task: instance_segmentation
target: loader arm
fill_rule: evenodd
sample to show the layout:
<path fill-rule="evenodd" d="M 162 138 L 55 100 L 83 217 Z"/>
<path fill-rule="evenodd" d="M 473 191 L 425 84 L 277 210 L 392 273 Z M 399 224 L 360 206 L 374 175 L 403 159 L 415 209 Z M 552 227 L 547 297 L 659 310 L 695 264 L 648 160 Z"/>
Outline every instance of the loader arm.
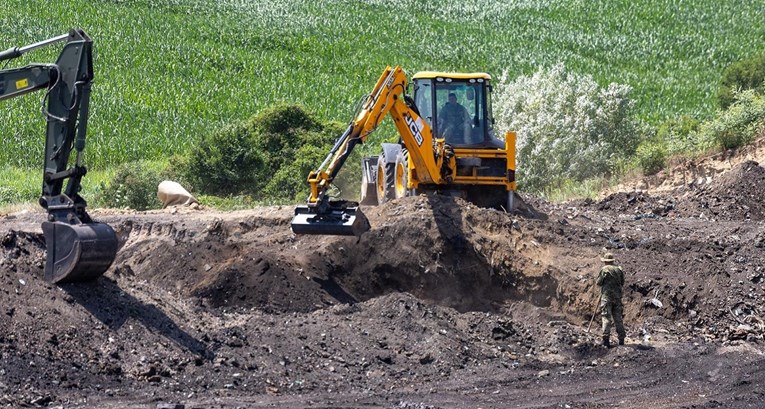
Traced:
<path fill-rule="evenodd" d="M 330 202 L 328 195 L 328 188 L 358 143 L 364 143 L 369 135 L 374 132 L 387 114 L 391 115 L 403 142 L 410 150 L 412 158 L 418 168 L 427 170 L 420 175 L 426 182 L 439 183 L 444 173 L 440 171 L 450 156 L 444 154 L 444 139 L 434 140 L 430 127 L 405 101 L 404 97 L 407 84 L 405 73 L 399 65 L 394 68 L 387 66 L 371 92 L 364 100 L 359 111 L 343 134 L 338 139 L 326 158 L 317 169 L 309 173 L 308 180 L 310 191 L 307 206 L 298 206 L 292 224 L 292 231 L 298 234 L 321 234 L 358 235 L 369 229 L 369 223 L 359 209 L 357 204 L 352 202 Z"/>
<path fill-rule="evenodd" d="M 42 191 L 40 203 L 48 212 L 48 220 L 42 224 L 47 250 L 45 278 L 54 283 L 95 279 L 106 271 L 116 256 L 117 244 L 116 235 L 109 225 L 92 221 L 85 209 L 87 204 L 79 194 L 82 177 L 88 172 L 82 163 L 89 110 L 89 102 L 91 86 L 93 80 L 92 41 L 83 30 L 73 29 L 69 33 L 21 48 L 14 47 L 0 53 L 0 61 L 14 59 L 34 49 L 60 42 L 66 42 L 56 62 L 52 64 L 31 64 L 21 68 L 0 70 L 0 100 L 23 95 L 39 90 L 46 90 L 42 108 L 47 124 Z M 76 151 L 75 163 L 69 168 L 71 149 Z M 64 180 L 69 182 L 64 189 Z"/>

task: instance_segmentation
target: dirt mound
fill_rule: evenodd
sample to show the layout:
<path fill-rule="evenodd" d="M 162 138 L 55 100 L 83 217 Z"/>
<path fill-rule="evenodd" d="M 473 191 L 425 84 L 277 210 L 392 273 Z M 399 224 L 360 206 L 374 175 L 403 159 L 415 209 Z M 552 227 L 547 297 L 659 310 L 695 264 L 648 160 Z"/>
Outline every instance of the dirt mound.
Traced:
<path fill-rule="evenodd" d="M 208 306 L 247 309 L 255 308 L 268 312 L 307 312 L 338 303 L 355 303 L 393 292 L 409 292 L 420 298 L 465 311 L 492 311 L 508 300 L 527 299 L 532 296 L 541 303 L 544 298 L 554 298 L 556 285 L 550 272 L 542 272 L 538 278 L 522 274 L 532 263 L 531 255 L 506 250 L 523 244 L 518 222 L 504 212 L 482 209 L 454 197 L 434 195 L 408 198 L 366 211 L 375 229 L 359 238 L 308 236 L 295 236 L 289 231 L 290 209 L 272 209 L 268 216 L 226 215 L 208 217 L 206 222 L 178 225 L 177 220 L 148 214 L 139 220 L 106 218 L 115 228 L 122 242 L 114 270 L 116 276 L 139 277 L 173 289 L 188 297 L 200 297 Z"/>
<path fill-rule="evenodd" d="M 674 209 L 675 205 L 674 201 L 671 197 L 659 196 L 654 196 L 642 191 L 634 191 L 632 192 L 620 192 L 611 194 L 598 202 L 584 201 L 582 204 L 586 206 L 592 206 L 599 211 L 606 212 L 617 215 L 629 215 L 637 218 L 665 216 Z"/>
<path fill-rule="evenodd" d="M 701 217 L 725 220 L 748 220 L 759 221 L 765 219 L 765 205 L 762 199 L 765 194 L 765 169 L 756 162 L 752 161 L 745 161 L 715 179 L 713 183 L 705 184 L 683 197 L 677 204 L 677 212 L 683 217 Z"/>
<path fill-rule="evenodd" d="M 405 407 L 506 406 L 508 401 L 535 407 L 593 407 L 606 402 L 626 402 L 640 396 L 640 407 L 672 408 L 722 404 L 726 407 L 761 402 L 761 346 L 765 331 L 759 306 L 765 294 L 765 233 L 751 218 L 710 223 L 676 210 L 683 198 L 620 193 L 601 200 L 559 205 L 529 200 L 548 217 L 531 219 L 478 207 L 457 198 L 437 195 L 411 197 L 364 209 L 373 229 L 360 237 L 295 236 L 289 229 L 293 208 L 269 207 L 231 213 L 170 209 L 152 212 L 92 212 L 95 217 L 115 227 L 121 245 L 113 267 L 97 282 L 53 286 L 41 280 L 46 248 L 38 226 L 45 216 L 41 211 L 4 217 L 0 230 L 0 406 L 59 405 L 67 407 L 155 407 L 159 401 L 184 402 L 190 407 Z M 624 301 L 629 346 L 611 351 L 597 346 L 599 317 L 592 315 L 599 296 L 593 279 L 601 265 L 598 257 L 605 249 L 614 253 L 627 274 Z M 752 165 L 717 188 L 736 191 L 739 181 L 753 182 L 760 171 Z M 726 370 L 727 376 L 696 377 L 690 389 L 677 374 L 709 373 Z"/>

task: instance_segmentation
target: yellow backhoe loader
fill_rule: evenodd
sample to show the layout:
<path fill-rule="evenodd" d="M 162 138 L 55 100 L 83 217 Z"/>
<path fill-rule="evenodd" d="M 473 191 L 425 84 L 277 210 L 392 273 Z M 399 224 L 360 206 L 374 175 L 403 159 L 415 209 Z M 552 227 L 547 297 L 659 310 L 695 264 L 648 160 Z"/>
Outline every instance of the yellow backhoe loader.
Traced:
<path fill-rule="evenodd" d="M 65 44 L 56 62 L 49 64 L 31 64 L 25 67 L 0 70 L 0 101 L 39 90 L 45 91 L 42 110 L 47 123 L 42 191 L 40 203 L 48 212 L 47 221 L 42 223 L 47 253 L 44 273 L 46 280 L 57 283 L 92 280 L 103 274 L 114 261 L 118 245 L 115 232 L 109 225 L 93 221 L 85 210 L 86 202 L 79 194 L 82 177 L 88 172 L 82 163 L 89 109 L 90 88 L 93 79 L 92 40 L 81 29 L 73 29 L 69 33 L 23 47 L 12 47 L 0 53 L 0 61 L 11 60 L 37 48 L 61 42 Z M 73 165 L 69 166 L 72 147 L 77 152 Z M 65 180 L 69 181 L 64 189 Z"/>
<path fill-rule="evenodd" d="M 331 201 L 328 196 L 329 187 L 355 146 L 365 141 L 386 115 L 390 114 L 399 133 L 399 143 L 382 143 L 382 153 L 378 156 L 363 159 L 360 204 L 365 205 L 381 204 L 391 199 L 422 193 L 435 192 L 460 196 L 480 206 L 514 211 L 521 201 L 515 192 L 515 134 L 509 131 L 503 141 L 495 137 L 491 109 L 491 75 L 483 73 L 418 72 L 410 85 L 402 68 L 388 66 L 344 133 L 340 136 L 322 164 L 309 174 L 310 195 L 306 205 L 296 207 L 291 227 L 295 234 L 360 235 L 371 227 L 356 202 Z M 412 87 L 412 97 L 406 94 L 408 86 Z"/>

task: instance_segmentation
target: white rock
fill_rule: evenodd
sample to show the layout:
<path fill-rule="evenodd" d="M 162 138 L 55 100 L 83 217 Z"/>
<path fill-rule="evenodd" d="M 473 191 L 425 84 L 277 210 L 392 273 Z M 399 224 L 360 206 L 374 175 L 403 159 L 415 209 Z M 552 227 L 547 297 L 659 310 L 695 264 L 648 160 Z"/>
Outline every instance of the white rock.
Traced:
<path fill-rule="evenodd" d="M 157 195 L 159 200 L 163 203 L 163 209 L 169 206 L 180 205 L 186 206 L 199 203 L 197 199 L 178 183 L 173 181 L 165 180 L 160 183 L 158 187 L 158 191 Z"/>

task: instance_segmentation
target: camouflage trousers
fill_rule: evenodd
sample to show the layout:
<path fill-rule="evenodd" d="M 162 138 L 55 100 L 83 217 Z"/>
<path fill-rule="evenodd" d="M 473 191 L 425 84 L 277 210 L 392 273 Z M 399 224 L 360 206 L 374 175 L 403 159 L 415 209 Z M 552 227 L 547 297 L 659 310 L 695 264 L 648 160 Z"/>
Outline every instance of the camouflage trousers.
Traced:
<path fill-rule="evenodd" d="M 624 339 L 626 335 L 625 329 L 623 323 L 623 307 L 620 300 L 613 301 L 608 299 L 607 297 L 603 297 L 600 304 L 602 324 L 602 334 L 604 338 L 609 337 L 612 326 L 615 326 L 617 335 L 618 335 L 619 339 Z"/>

